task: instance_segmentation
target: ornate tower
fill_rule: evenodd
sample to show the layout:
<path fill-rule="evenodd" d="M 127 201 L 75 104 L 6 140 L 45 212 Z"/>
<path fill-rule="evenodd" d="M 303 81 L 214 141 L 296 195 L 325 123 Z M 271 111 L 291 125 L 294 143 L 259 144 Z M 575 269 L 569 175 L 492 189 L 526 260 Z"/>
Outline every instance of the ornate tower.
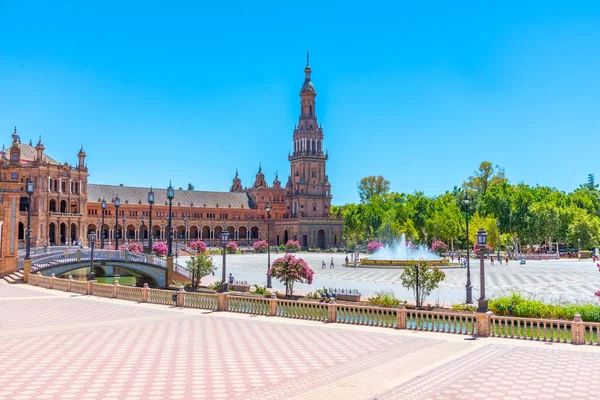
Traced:
<path fill-rule="evenodd" d="M 236 169 L 236 173 L 232 183 L 232 185 L 230 189 L 230 192 L 236 192 L 243 191 L 241 180 L 239 177 L 237 167 Z"/>
<path fill-rule="evenodd" d="M 85 166 L 85 160 L 86 154 L 83 148 L 83 144 L 82 143 L 81 148 L 77 155 L 78 157 L 78 167 L 79 169 L 83 169 Z"/>
<path fill-rule="evenodd" d="M 309 63 L 309 56 L 307 52 L 307 63 L 305 69 L 305 79 L 300 92 L 301 102 L 299 122 L 293 133 L 293 154 L 288 156 L 291 166 L 291 180 L 286 186 L 287 199 L 286 200 L 288 212 L 292 218 L 327 218 L 329 214 L 329 209 L 331 197 L 330 186 L 326 172 L 326 161 L 329 157 L 323 150 L 323 132 L 317 121 L 315 98 L 317 94 L 311 79 L 311 69 Z"/>
<path fill-rule="evenodd" d="M 45 148 L 42 141 L 41 136 L 40 136 L 39 140 L 36 146 L 36 162 L 41 163 L 43 162 L 43 155 Z"/>
<path fill-rule="evenodd" d="M 254 186 L 254 188 L 267 187 L 264 174 L 262 172 L 262 166 L 263 165 L 259 164 L 259 169 L 255 179 Z"/>

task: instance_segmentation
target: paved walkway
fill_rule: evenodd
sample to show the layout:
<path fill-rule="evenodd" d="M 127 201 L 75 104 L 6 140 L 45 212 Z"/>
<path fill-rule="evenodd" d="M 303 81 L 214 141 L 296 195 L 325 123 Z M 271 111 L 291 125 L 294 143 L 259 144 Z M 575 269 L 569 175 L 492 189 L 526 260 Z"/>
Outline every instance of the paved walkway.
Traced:
<path fill-rule="evenodd" d="M 599 399 L 600 349 L 594 347 L 539 343 L 505 339 L 474 339 L 461 336 L 342 325 L 176 308 L 83 296 L 22 285 L 0 284 L 0 367 L 0 399 L 14 400 L 39 399 L 149 399 L 346 399 Z"/>

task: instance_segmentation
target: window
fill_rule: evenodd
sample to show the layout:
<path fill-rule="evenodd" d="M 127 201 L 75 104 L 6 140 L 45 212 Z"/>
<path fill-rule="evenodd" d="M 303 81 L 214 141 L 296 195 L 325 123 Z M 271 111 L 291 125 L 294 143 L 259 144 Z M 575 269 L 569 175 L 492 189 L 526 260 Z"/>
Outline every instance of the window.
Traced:
<path fill-rule="evenodd" d="M 17 161 L 19 160 L 19 156 L 18 153 L 12 153 L 11 156 L 11 160 L 13 161 Z"/>
<path fill-rule="evenodd" d="M 18 173 L 16 172 L 11 172 L 11 179 L 18 179 Z"/>

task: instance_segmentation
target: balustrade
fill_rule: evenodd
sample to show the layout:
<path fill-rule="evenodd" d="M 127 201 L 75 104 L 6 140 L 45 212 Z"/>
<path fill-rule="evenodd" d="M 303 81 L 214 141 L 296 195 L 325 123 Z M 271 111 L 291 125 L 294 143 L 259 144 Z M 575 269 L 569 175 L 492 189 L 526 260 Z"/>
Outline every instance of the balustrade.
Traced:
<path fill-rule="evenodd" d="M 270 315 L 270 300 L 265 298 L 260 298 L 240 296 L 233 296 L 231 295 L 227 297 L 228 311 L 251 314 L 260 315 Z"/>
<path fill-rule="evenodd" d="M 184 293 L 184 303 L 183 307 L 204 309 L 213 310 L 217 310 L 218 305 L 217 294 L 191 293 Z"/>
<path fill-rule="evenodd" d="M 371 307 L 343 304 L 336 304 L 336 313 L 337 315 L 336 322 L 340 323 L 349 324 L 373 326 L 392 328 L 397 328 L 397 310 L 388 308 Z"/>
<path fill-rule="evenodd" d="M 527 340 L 531 340 L 554 343 L 553 342 L 571 343 L 572 339 L 571 330 L 572 321 L 521 318 L 502 316 L 492 316 L 490 323 L 490 336 L 504 338 L 513 338 Z"/>
<path fill-rule="evenodd" d="M 153 290 L 149 290 L 148 303 L 168 305 L 174 305 L 174 302 L 171 296 L 177 292 L 172 291 L 156 289 L 151 289 Z"/>
<path fill-rule="evenodd" d="M 429 311 L 406 310 L 407 322 L 406 328 L 410 330 L 459 334 L 470 335 L 475 335 L 477 331 L 476 326 L 476 316 L 473 314 L 450 313 Z"/>
<path fill-rule="evenodd" d="M 127 286 L 119 286 L 117 292 L 117 298 L 124 300 L 142 302 L 143 298 L 142 288 Z"/>
<path fill-rule="evenodd" d="M 324 303 L 297 301 L 277 299 L 277 316 L 289 318 L 301 319 L 328 322 L 328 311 L 329 305 Z"/>

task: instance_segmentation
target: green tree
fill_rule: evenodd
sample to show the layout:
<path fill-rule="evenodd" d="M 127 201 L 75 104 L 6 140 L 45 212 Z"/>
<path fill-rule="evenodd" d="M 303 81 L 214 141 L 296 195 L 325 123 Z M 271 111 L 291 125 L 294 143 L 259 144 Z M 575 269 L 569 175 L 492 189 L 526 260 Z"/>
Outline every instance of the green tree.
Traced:
<path fill-rule="evenodd" d="M 358 191 L 361 202 L 365 203 L 369 201 L 373 196 L 378 195 L 384 195 L 389 192 L 390 182 L 383 177 L 382 175 L 376 176 L 373 175 L 362 178 L 358 185 Z"/>
<path fill-rule="evenodd" d="M 195 187 L 194 186 L 192 183 L 188 183 L 188 189 L 186 189 L 191 191 L 194 190 Z"/>
<path fill-rule="evenodd" d="M 192 278 L 192 287 L 195 288 L 200 284 L 202 278 L 209 275 L 214 273 L 216 269 L 213 263 L 213 259 L 209 256 L 204 254 L 198 254 L 190 257 L 190 258 L 186 263 L 186 268 L 188 272 Z"/>
<path fill-rule="evenodd" d="M 497 183 L 507 182 L 504 172 L 504 170 L 497 165 L 493 166 L 491 162 L 487 161 L 483 161 L 480 165 L 478 170 L 474 171 L 474 174 L 468 178 L 468 180 L 463 183 L 463 187 L 468 190 L 474 192 L 479 196 L 485 195 L 490 186 Z"/>
<path fill-rule="evenodd" d="M 413 291 L 417 308 L 421 307 L 424 300 L 431 292 L 439 286 L 439 283 L 445 279 L 445 273 L 436 267 L 431 267 L 425 262 L 420 262 L 410 266 L 405 267 L 403 272 L 400 277 L 402 286 Z"/>

